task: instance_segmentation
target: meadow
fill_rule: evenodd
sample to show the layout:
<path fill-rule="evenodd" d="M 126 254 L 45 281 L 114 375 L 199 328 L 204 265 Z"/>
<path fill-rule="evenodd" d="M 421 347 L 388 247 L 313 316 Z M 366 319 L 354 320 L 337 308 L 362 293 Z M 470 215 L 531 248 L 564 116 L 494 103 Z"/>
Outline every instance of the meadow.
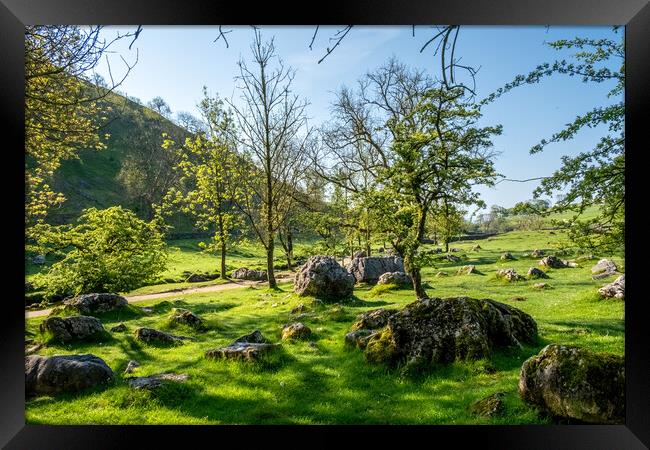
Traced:
<path fill-rule="evenodd" d="M 593 281 L 590 269 L 602 255 L 568 254 L 560 257 L 578 261 L 578 268 L 548 269 L 549 279 L 508 283 L 494 277 L 499 268 L 513 268 L 524 276 L 529 267 L 538 267 L 538 259 L 522 256 L 536 249 L 557 254 L 564 236 L 561 230 L 513 231 L 482 240 L 454 242 L 460 262 L 437 260 L 423 270 L 423 280 L 429 296 L 488 298 L 509 304 L 530 314 L 538 324 L 538 342 L 519 348 L 495 351 L 488 359 L 431 367 L 415 375 L 366 362 L 360 350 L 345 345 L 344 337 L 358 314 L 375 308 L 399 308 L 415 300 L 412 289 L 391 289 L 379 286 L 357 285 L 351 298 L 335 304 L 293 294 L 292 282 L 281 282 L 278 290 L 269 290 L 263 285 L 148 300 L 129 305 L 128 310 L 99 316 L 107 330 L 121 322 L 127 326 L 126 333 L 111 333 L 107 340 L 66 345 L 48 344 L 37 352 L 42 355 L 91 353 L 105 360 L 117 376 L 110 387 L 54 397 L 42 396 L 26 400 L 26 422 L 32 424 L 542 424 L 551 422 L 521 400 L 516 389 L 522 362 L 550 343 L 578 345 L 593 351 L 624 354 L 624 303 L 615 299 L 600 299 L 596 289 L 617 277 Z M 208 331 L 201 333 L 178 327 L 171 332 L 195 338 L 177 346 L 160 348 L 143 345 L 133 338 L 133 330 L 144 325 L 169 331 L 168 313 L 175 305 L 189 309 L 207 321 Z M 273 342 L 282 342 L 280 351 L 257 363 L 207 360 L 204 356 L 205 351 L 230 344 L 234 339 L 257 329 Z M 178 279 L 184 271 L 213 272 L 218 266 L 218 257 L 200 252 L 195 239 L 170 242 L 170 263 L 161 278 Z M 185 383 L 167 383 L 155 390 L 134 390 L 125 382 L 127 377 L 157 374 L 167 372 L 189 374 Z M 229 256 L 228 268 L 263 268 L 265 263 L 263 250 L 251 244 L 238 246 Z M 280 341 L 282 326 L 293 321 L 291 309 L 304 303 L 307 315 L 299 319 L 314 332 L 309 341 Z M 484 417 L 471 413 L 470 404 L 496 392 L 504 392 L 505 410 L 500 416 Z M 216 280 L 203 283 L 163 283 L 125 294 L 154 293 L 187 286 L 224 282 Z M 42 341 L 38 328 L 43 317 L 26 320 L 26 339 Z M 129 360 L 138 360 L 141 365 L 130 375 L 122 374 Z M 474 264 L 479 273 L 456 275 L 459 267 Z M 503 252 L 511 252 L 516 260 L 504 261 L 499 258 Z M 620 271 L 624 272 L 624 259 L 613 257 Z M 541 290 L 532 286 L 542 280 L 550 286 Z M 27 278 L 38 270 L 30 266 L 26 268 Z M 296 252 L 307 249 L 309 243 L 301 243 Z M 143 311 L 141 307 L 152 307 L 152 312 Z M 481 250 L 471 250 L 477 243 Z"/>

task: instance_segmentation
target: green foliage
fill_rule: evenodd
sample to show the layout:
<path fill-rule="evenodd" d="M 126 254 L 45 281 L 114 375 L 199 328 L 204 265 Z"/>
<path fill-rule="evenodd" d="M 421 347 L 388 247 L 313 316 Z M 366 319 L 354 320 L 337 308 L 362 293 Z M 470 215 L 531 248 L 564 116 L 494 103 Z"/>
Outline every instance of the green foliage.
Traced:
<path fill-rule="evenodd" d="M 53 264 L 45 274 L 39 275 L 34 279 L 35 285 L 43 287 L 47 296 L 72 295 L 95 292 L 120 292 L 132 290 L 154 281 L 157 274 L 164 270 L 167 256 L 162 234 L 156 222 L 145 222 L 137 218 L 131 211 L 118 207 L 113 207 L 103 210 L 87 209 L 79 219 L 79 224 L 75 226 L 52 227 L 42 233 L 38 244 L 47 251 L 62 254 L 63 259 Z"/>

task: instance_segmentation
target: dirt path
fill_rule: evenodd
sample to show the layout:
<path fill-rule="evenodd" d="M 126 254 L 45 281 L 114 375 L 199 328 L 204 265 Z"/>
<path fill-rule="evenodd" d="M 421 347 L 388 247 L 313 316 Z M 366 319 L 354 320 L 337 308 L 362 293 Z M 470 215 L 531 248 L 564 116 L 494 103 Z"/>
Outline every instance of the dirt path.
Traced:
<path fill-rule="evenodd" d="M 203 286 L 166 291 L 155 293 L 128 296 L 124 296 L 130 304 L 151 299 L 162 298 L 198 293 L 215 292 L 252 286 L 263 286 L 267 282 L 247 281 L 232 281 L 222 284 Z M 26 311 L 25 318 L 31 318 L 47 316 L 53 309 L 45 309 L 34 311 Z M 275 279 L 279 282 L 288 281 L 292 275 L 278 275 Z"/>

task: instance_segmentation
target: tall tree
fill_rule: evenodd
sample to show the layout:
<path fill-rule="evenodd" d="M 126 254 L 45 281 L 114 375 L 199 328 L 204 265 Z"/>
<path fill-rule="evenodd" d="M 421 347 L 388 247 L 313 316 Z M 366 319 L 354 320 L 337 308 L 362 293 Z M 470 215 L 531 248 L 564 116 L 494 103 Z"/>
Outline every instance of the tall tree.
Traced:
<path fill-rule="evenodd" d="M 233 241 L 233 231 L 241 227 L 241 218 L 235 209 L 234 203 L 244 194 L 235 171 L 239 161 L 236 151 L 236 145 L 232 138 L 235 134 L 232 114 L 224 108 L 223 102 L 218 96 L 210 97 L 204 87 L 204 96 L 199 105 L 207 131 L 185 139 L 184 144 L 179 147 L 172 139 L 166 139 L 162 147 L 173 154 L 178 163 L 176 167 L 181 176 L 180 186 L 171 188 L 166 197 L 166 206 L 179 205 L 182 211 L 195 218 L 197 226 L 205 230 L 215 230 L 211 242 L 202 244 L 203 249 L 220 253 L 220 277 L 226 279 L 226 258 L 229 243 Z"/>
<path fill-rule="evenodd" d="M 139 31 L 118 36 L 110 42 L 100 37 L 101 26 L 91 27 L 42 25 L 25 27 L 25 221 L 28 237 L 39 229 L 33 225 L 43 224 L 49 209 L 65 201 L 63 194 L 52 191 L 51 182 L 62 160 L 76 158 L 79 149 L 105 149 L 105 137 L 102 128 L 108 121 L 108 110 L 100 101 L 125 79 L 134 64 L 127 64 L 123 79 L 100 82 L 102 86 L 94 86 L 89 80 L 93 80 L 94 68 L 116 40 L 136 38 Z"/>
<path fill-rule="evenodd" d="M 282 60 L 277 56 L 273 39 L 263 43 L 260 31 L 255 29 L 252 47 L 252 68 L 242 59 L 239 63 L 240 74 L 237 79 L 242 101 L 241 106 L 231 103 L 238 125 L 237 141 L 247 163 L 241 162 L 238 166 L 240 173 L 239 180 L 253 194 L 238 202 L 239 207 L 249 220 L 251 226 L 266 251 L 269 288 L 277 287 L 273 265 L 275 241 L 279 228 L 283 225 L 295 202 L 294 194 L 298 189 L 306 163 L 306 147 L 309 134 L 305 112 L 307 102 L 291 92 L 291 87 L 295 72 L 285 66 Z"/>
<path fill-rule="evenodd" d="M 542 151 L 550 144 L 573 139 L 582 129 L 600 127 L 605 131 L 594 148 L 582 151 L 577 156 L 562 156 L 562 166 L 549 177 L 544 177 L 534 192 L 535 198 L 559 192 L 563 193 L 558 202 L 545 213 L 570 211 L 574 213 L 569 228 L 569 236 L 578 246 L 609 251 L 621 250 L 624 246 L 625 228 L 625 145 L 624 112 L 625 53 L 622 35 L 620 39 L 608 39 L 576 38 L 569 40 L 560 40 L 548 43 L 551 48 L 560 51 L 576 49 L 576 53 L 567 58 L 540 65 L 528 74 L 516 76 L 514 80 L 487 97 L 483 102 L 490 102 L 507 92 L 522 85 L 539 83 L 543 79 L 557 74 L 578 77 L 585 83 L 606 83 L 612 86 L 607 95 L 609 100 L 578 116 L 564 128 L 531 148 L 529 153 L 534 154 Z M 582 219 L 582 213 L 591 206 L 599 207 L 599 215 L 590 219 Z"/>

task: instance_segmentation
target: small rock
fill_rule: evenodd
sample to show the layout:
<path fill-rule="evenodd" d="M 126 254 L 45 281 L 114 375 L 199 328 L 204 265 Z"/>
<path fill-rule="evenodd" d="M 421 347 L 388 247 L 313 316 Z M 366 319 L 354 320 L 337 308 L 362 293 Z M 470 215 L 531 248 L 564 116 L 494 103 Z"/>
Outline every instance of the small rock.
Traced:
<path fill-rule="evenodd" d="M 401 286 L 408 285 L 412 284 L 412 280 L 410 276 L 404 272 L 396 271 L 398 272 L 387 272 L 382 274 L 379 278 L 377 282 L 378 285 L 392 284 L 394 285 Z"/>
<path fill-rule="evenodd" d="M 524 297 L 519 296 L 515 296 L 508 299 L 511 301 L 526 301 L 526 298 Z"/>
<path fill-rule="evenodd" d="M 528 269 L 527 277 L 530 279 L 548 279 L 549 277 L 545 272 L 537 268 L 533 267 L 532 267 Z"/>
<path fill-rule="evenodd" d="M 308 310 L 306 306 L 302 303 L 299 304 L 290 311 L 290 314 L 295 314 L 302 313 Z"/>
<path fill-rule="evenodd" d="M 118 324 L 118 325 L 111 328 L 110 329 L 111 332 L 123 332 L 127 331 L 127 328 L 125 324 L 123 323 Z"/>
<path fill-rule="evenodd" d="M 311 334 L 311 329 L 300 322 L 296 322 L 285 326 L 282 331 L 282 340 L 295 339 L 304 339 L 308 338 Z"/>
<path fill-rule="evenodd" d="M 552 255 L 544 257 L 542 260 L 539 261 L 539 265 L 551 268 L 564 268 L 568 265 L 564 262 L 566 261 L 561 260 L 555 256 Z"/>
<path fill-rule="evenodd" d="M 504 410 L 503 398 L 505 394 L 501 392 L 498 392 L 475 402 L 470 407 L 470 411 L 475 414 L 486 417 L 492 417 L 501 415 Z"/>
<path fill-rule="evenodd" d="M 474 251 L 478 251 L 482 249 L 482 247 L 478 244 L 472 247 L 473 252 Z"/>
<path fill-rule="evenodd" d="M 268 281 L 268 276 L 267 271 L 261 270 L 252 270 L 245 267 L 238 269 L 232 273 L 231 278 L 236 279 L 248 280 L 257 281 Z"/>
<path fill-rule="evenodd" d="M 190 327 L 198 331 L 205 331 L 206 327 L 204 321 L 198 316 L 191 311 L 183 308 L 172 308 L 170 317 L 169 319 L 172 324 L 181 325 L 185 325 Z"/>
<path fill-rule="evenodd" d="M 500 258 L 502 260 L 513 260 L 515 259 L 513 255 L 509 252 L 506 252 L 502 254 Z"/>
<path fill-rule="evenodd" d="M 184 382 L 190 377 L 186 374 L 163 373 L 163 374 L 154 375 L 146 377 L 134 377 L 127 379 L 127 382 L 132 389 L 154 389 L 163 385 L 163 381 Z"/>
<path fill-rule="evenodd" d="M 140 307 L 140 310 L 145 313 L 153 313 L 154 309 L 150 307 Z"/>
<path fill-rule="evenodd" d="M 448 254 L 444 256 L 448 261 L 452 262 L 456 262 L 460 261 L 460 257 L 450 254 Z"/>
<path fill-rule="evenodd" d="M 37 255 L 32 258 L 32 263 L 35 264 L 40 265 L 45 264 L 46 260 L 45 255 Z"/>
<path fill-rule="evenodd" d="M 475 265 L 469 265 L 461 267 L 457 272 L 457 275 L 462 275 L 466 274 L 468 274 L 466 275 L 478 273 L 477 272 Z"/>
<path fill-rule="evenodd" d="M 535 283 L 534 285 L 533 283 L 533 288 L 538 289 L 546 289 L 551 288 L 549 287 L 551 286 L 546 283 Z"/>
<path fill-rule="evenodd" d="M 133 372 L 135 368 L 140 367 L 140 365 L 138 361 L 134 360 L 130 360 L 127 365 L 124 372 L 125 374 L 129 374 Z"/>
<path fill-rule="evenodd" d="M 505 279 L 510 282 L 520 281 L 525 279 L 524 277 L 516 273 L 516 271 L 512 268 L 508 268 L 510 269 L 502 269 L 498 270 L 496 274 L 497 278 L 501 278 Z"/>
<path fill-rule="evenodd" d="M 366 347 L 367 343 L 377 332 L 373 330 L 367 329 L 358 329 L 345 334 L 345 344 L 349 345 L 363 349 Z"/>
<path fill-rule="evenodd" d="M 535 249 L 530 255 L 531 257 L 536 258 L 540 258 L 544 256 L 545 254 L 546 253 L 542 250 Z"/>
<path fill-rule="evenodd" d="M 454 247 L 455 248 L 451 248 L 450 251 L 453 252 L 458 252 L 462 251 L 462 249 Z"/>
<path fill-rule="evenodd" d="M 145 343 L 155 345 L 159 344 L 166 345 L 178 343 L 191 338 L 183 336 L 178 336 L 167 333 L 151 328 L 142 327 L 137 329 L 133 332 L 136 339 Z"/>

